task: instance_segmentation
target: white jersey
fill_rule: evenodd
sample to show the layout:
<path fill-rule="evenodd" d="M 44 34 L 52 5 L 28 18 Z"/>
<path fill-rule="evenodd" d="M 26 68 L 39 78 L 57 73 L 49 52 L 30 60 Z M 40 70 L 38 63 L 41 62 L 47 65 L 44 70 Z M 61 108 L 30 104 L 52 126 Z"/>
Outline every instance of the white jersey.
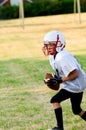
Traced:
<path fill-rule="evenodd" d="M 76 93 L 81 92 L 86 89 L 86 75 L 85 73 L 78 62 L 74 56 L 67 51 L 64 50 L 60 52 L 56 55 L 55 59 L 53 55 L 50 55 L 49 60 L 50 60 L 50 64 L 54 70 L 56 74 L 60 76 L 61 77 L 65 77 L 69 75 L 70 73 L 71 72 L 76 69 L 78 72 L 78 77 L 76 79 L 64 82 L 63 85 L 64 85 L 63 89 L 65 89 L 71 92 Z"/>

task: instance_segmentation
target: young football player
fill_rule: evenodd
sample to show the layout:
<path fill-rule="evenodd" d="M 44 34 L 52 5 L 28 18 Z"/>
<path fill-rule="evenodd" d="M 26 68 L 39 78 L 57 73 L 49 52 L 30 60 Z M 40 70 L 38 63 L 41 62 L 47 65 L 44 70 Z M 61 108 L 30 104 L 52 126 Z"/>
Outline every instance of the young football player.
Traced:
<path fill-rule="evenodd" d="M 65 50 L 64 50 L 66 43 L 64 35 L 61 32 L 57 31 L 50 31 L 52 32 L 48 32 L 44 37 L 43 41 L 44 45 L 42 49 L 44 54 L 47 55 L 49 55 L 49 59 L 51 67 L 52 67 L 55 72 L 55 79 L 59 84 L 62 83 L 63 85 L 63 87 L 59 90 L 57 94 L 52 97 L 50 102 L 53 104 L 54 111 L 57 123 L 57 126 L 53 128 L 47 130 L 64 130 L 63 122 L 63 118 L 62 111 L 61 102 L 66 101 L 64 100 L 70 99 L 72 110 L 75 115 L 79 115 L 85 122 L 86 120 L 86 111 L 82 110 L 81 105 L 83 94 L 83 92 L 86 88 L 86 75 L 81 66 L 74 56 L 69 52 Z"/>

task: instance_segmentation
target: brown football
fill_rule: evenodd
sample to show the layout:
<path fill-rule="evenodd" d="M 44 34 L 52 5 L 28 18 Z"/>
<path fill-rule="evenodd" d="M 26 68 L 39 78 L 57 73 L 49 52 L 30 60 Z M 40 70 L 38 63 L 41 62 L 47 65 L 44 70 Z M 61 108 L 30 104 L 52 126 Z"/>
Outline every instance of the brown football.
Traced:
<path fill-rule="evenodd" d="M 47 85 L 48 87 L 53 90 L 58 90 L 60 86 L 61 85 L 57 84 L 54 86 L 50 86 L 52 87 L 48 86 L 48 83 Z M 51 78 L 53 78 L 53 74 L 49 73 L 46 73 L 45 78 L 45 80 L 47 80 Z"/>

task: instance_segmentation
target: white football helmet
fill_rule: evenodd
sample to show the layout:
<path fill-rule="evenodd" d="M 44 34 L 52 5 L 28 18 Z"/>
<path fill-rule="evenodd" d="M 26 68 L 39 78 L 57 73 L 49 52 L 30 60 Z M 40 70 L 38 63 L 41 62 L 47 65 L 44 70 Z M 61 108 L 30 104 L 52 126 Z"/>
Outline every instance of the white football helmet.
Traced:
<path fill-rule="evenodd" d="M 48 43 L 55 44 L 56 44 L 56 52 L 58 53 L 63 50 L 64 46 L 65 48 L 66 41 L 64 35 L 59 31 L 51 31 L 49 32 L 45 35 L 43 40 L 44 46 L 50 44 Z M 46 47 L 46 49 L 47 49 L 47 48 Z"/>

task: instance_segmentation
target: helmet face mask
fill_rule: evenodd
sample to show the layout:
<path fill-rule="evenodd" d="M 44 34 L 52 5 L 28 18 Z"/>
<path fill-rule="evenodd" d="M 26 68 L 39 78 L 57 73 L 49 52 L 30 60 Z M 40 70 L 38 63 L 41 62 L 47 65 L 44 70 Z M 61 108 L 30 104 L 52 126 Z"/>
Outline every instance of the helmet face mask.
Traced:
<path fill-rule="evenodd" d="M 55 46 L 55 50 L 54 48 L 55 53 L 53 54 L 58 53 L 64 49 L 62 48 L 64 48 L 66 43 L 64 35 L 62 33 L 58 31 L 52 31 L 48 33 L 45 35 L 43 42 L 46 50 L 47 52 L 48 50 L 48 45 L 50 44 L 54 44 Z M 49 55 L 48 51 L 47 54 L 48 55 Z"/>
<path fill-rule="evenodd" d="M 55 55 L 57 53 L 56 50 L 56 43 L 55 41 L 52 45 L 52 42 L 47 43 L 49 44 L 44 44 L 44 47 L 42 48 L 43 52 L 46 56 L 49 55 Z"/>
<path fill-rule="evenodd" d="M 44 41 L 43 43 L 47 45 L 50 44 L 56 44 L 56 41 Z"/>

